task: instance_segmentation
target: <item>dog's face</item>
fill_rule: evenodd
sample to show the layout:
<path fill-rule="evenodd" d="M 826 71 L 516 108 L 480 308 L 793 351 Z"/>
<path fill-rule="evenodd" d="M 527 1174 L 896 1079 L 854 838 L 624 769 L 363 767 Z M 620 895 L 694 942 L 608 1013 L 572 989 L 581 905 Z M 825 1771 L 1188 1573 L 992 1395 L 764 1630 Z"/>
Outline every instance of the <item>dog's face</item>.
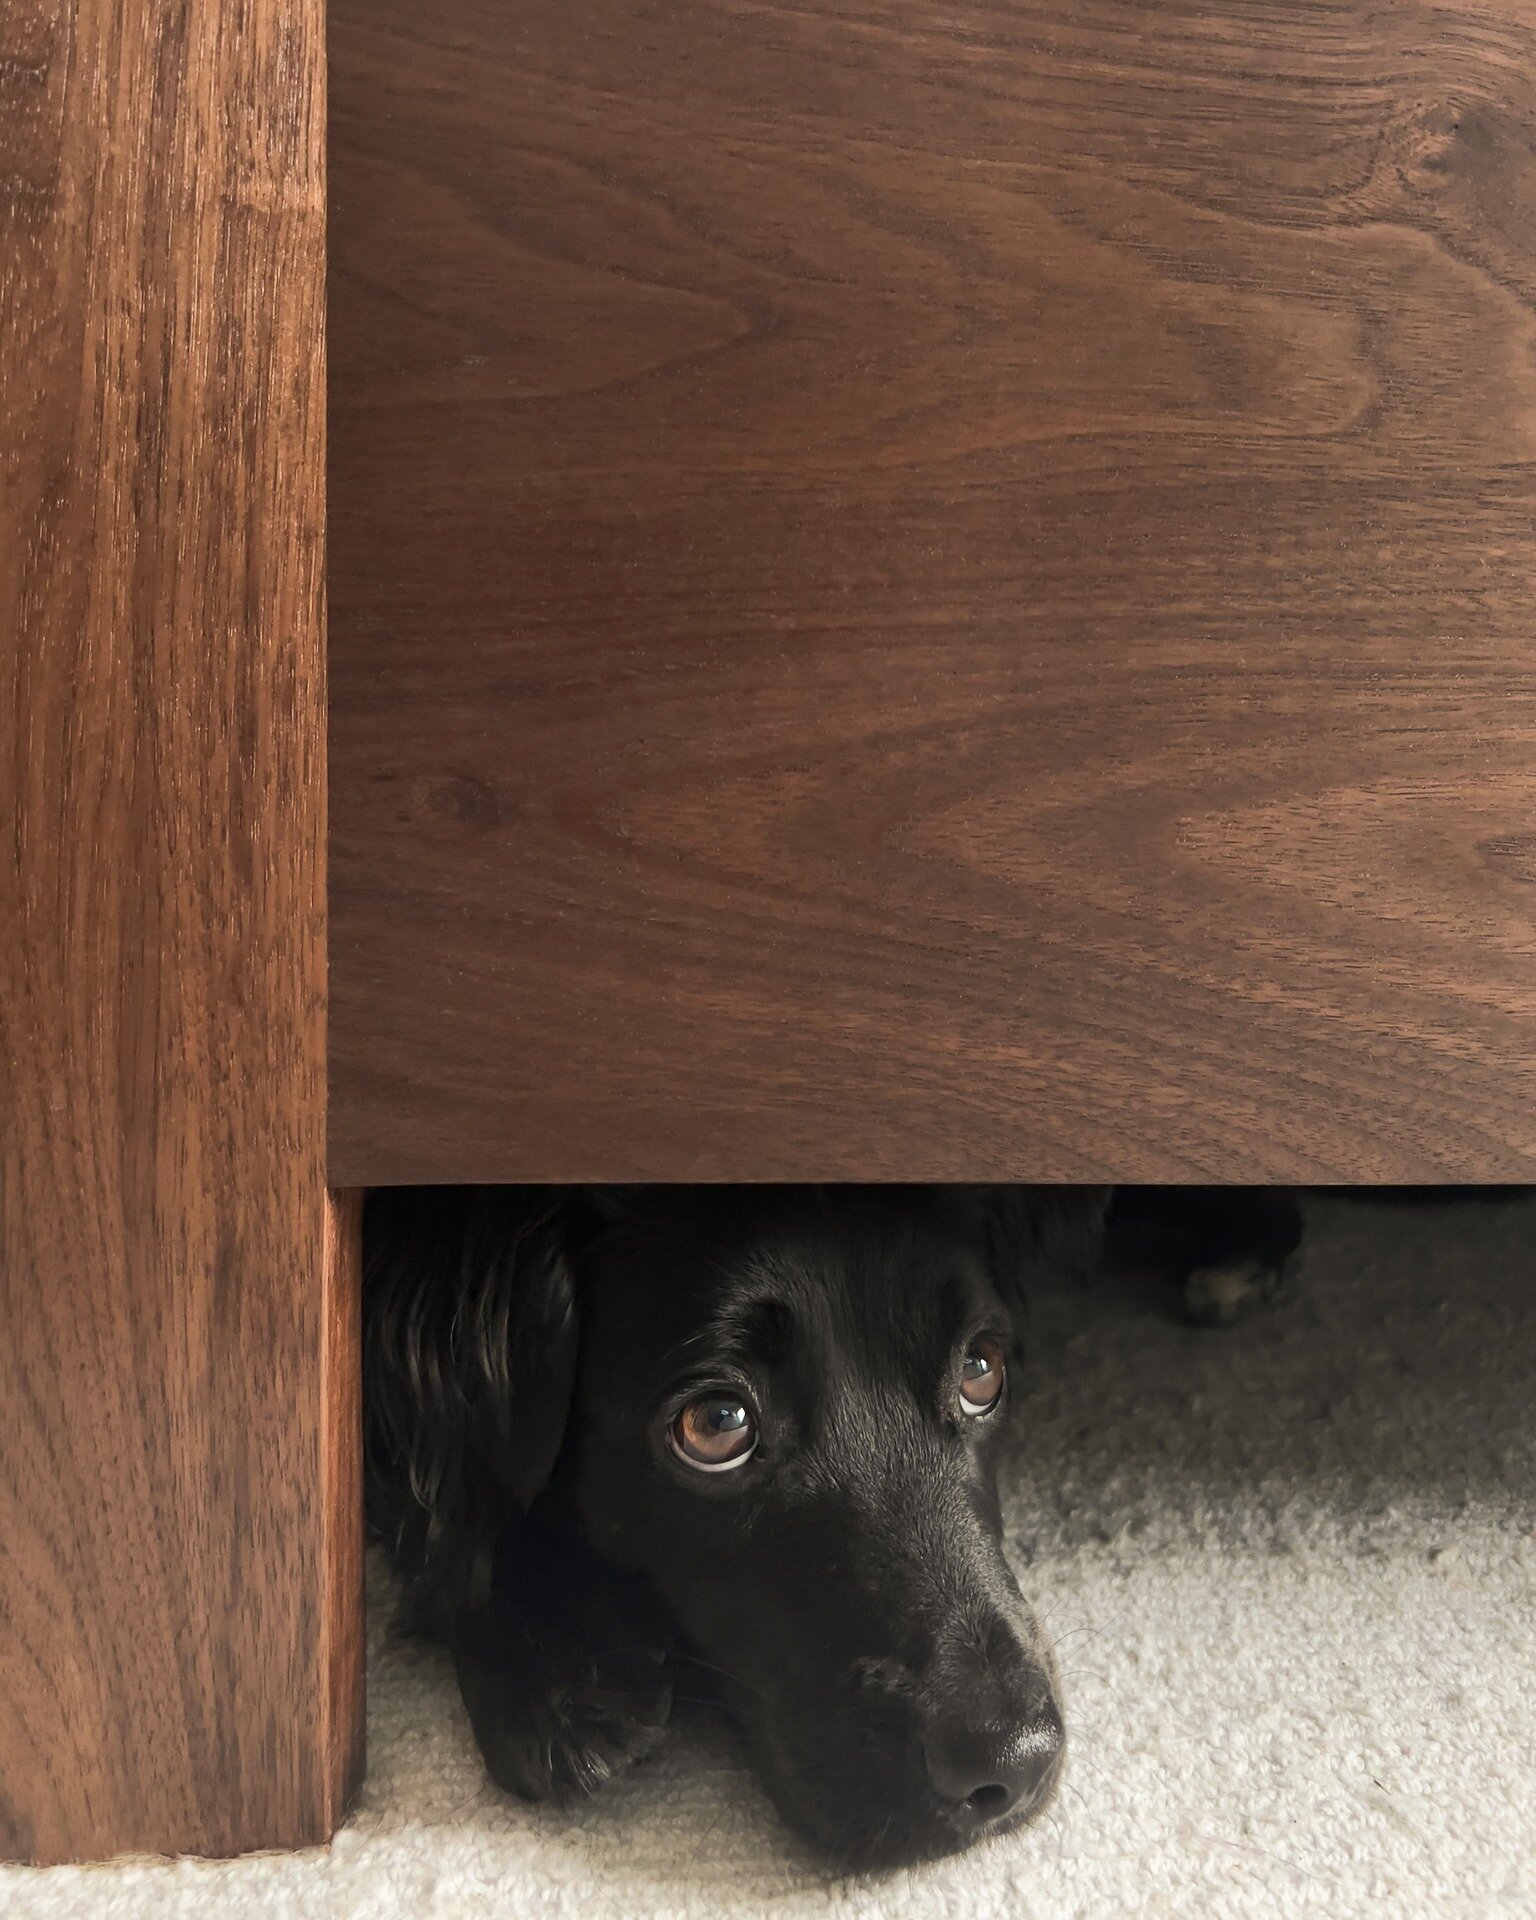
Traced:
<path fill-rule="evenodd" d="M 649 1578 L 701 1660 L 716 1672 L 782 1811 L 810 1838 L 851 1866 L 934 1856 L 1027 1819 L 1047 1802 L 1059 1771 L 1063 1737 L 1049 1657 L 1002 1553 L 995 1459 L 1011 1403 L 1008 1363 L 1016 1332 L 965 1210 L 938 1197 L 871 1191 L 863 1202 L 733 1188 L 647 1213 L 643 1202 L 599 1226 L 577 1255 L 582 1351 L 561 1463 L 550 1491 L 600 1554 Z"/>

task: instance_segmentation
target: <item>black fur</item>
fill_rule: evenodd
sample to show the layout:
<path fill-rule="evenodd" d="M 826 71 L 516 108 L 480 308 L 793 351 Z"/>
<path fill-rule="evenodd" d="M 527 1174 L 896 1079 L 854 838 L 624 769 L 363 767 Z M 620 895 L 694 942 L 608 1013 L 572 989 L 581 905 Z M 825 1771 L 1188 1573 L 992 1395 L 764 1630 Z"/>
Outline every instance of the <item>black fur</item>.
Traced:
<path fill-rule="evenodd" d="M 410 1623 L 450 1644 L 477 1738 L 496 1782 L 531 1799 L 583 1794 L 655 1744 L 677 1688 L 710 1685 L 735 1715 L 786 1818 L 845 1865 L 885 1864 L 939 1853 L 1034 1815 L 1055 1787 L 1063 1739 L 1050 1656 L 1003 1555 L 993 1475 L 1007 1404 L 973 1418 L 956 1394 L 963 1357 L 991 1336 L 1016 1351 L 1030 1291 L 1046 1269 L 1084 1271 L 1096 1257 L 1110 1196 L 1105 1188 L 428 1189 L 374 1193 L 364 1227 L 369 1516 L 405 1579 Z M 667 1437 L 679 1405 L 712 1388 L 753 1409 L 760 1444 L 742 1469 L 708 1474 L 679 1460 Z M 1174 1266 L 1284 1268 L 1295 1249 L 1282 1207 L 1253 1238 L 1240 1207 L 1168 1241 Z"/>

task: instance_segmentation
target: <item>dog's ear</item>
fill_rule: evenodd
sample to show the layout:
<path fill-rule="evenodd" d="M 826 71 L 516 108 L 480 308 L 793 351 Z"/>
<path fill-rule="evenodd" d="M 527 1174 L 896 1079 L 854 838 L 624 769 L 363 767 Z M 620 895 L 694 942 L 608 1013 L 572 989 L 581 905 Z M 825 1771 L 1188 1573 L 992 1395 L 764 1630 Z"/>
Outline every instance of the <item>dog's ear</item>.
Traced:
<path fill-rule="evenodd" d="M 1005 1300 L 1027 1314 L 1034 1288 L 1043 1280 L 1086 1279 L 1100 1256 L 1112 1188 L 1105 1186 L 986 1185 L 965 1187 L 959 1191 L 980 1239 L 995 1284 Z"/>
<path fill-rule="evenodd" d="M 566 1201 L 551 1189 L 485 1187 L 377 1190 L 369 1196 L 364 1217 L 364 1356 L 370 1522 L 388 1539 L 400 1568 L 412 1582 L 419 1615 L 485 1599 L 496 1534 L 509 1517 L 530 1505 L 549 1479 L 563 1440 L 577 1361 L 577 1290 L 565 1247 Z"/>

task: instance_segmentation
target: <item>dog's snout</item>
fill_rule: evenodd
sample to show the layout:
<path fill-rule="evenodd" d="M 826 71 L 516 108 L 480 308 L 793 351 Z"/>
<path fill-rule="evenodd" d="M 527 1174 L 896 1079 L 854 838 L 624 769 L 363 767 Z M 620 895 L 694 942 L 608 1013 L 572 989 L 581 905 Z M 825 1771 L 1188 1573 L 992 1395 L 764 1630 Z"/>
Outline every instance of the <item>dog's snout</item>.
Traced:
<path fill-rule="evenodd" d="M 957 1720 L 942 1720 L 927 1731 L 922 1742 L 929 1781 L 951 1817 L 964 1827 L 979 1829 L 1028 1810 L 1044 1799 L 1059 1767 L 1064 1746 L 1064 1725 L 1054 1703 L 1046 1703 L 1020 1723 L 980 1726 Z"/>

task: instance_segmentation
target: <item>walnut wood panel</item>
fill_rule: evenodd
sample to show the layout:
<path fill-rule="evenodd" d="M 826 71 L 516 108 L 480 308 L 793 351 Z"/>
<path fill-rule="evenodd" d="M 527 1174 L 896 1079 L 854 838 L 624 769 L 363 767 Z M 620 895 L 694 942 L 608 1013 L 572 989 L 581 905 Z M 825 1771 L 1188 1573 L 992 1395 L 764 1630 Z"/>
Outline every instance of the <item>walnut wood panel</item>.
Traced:
<path fill-rule="evenodd" d="M 1525 0 L 1124 4 L 557 0 L 337 0 L 333 9 L 331 590 L 333 715 L 332 1172 L 337 1179 L 985 1177 L 1384 1181 L 1529 1179 L 1536 1170 L 1536 320 L 1536 10 Z"/>
<path fill-rule="evenodd" d="M 251 0 L 40 0 L 4 9 L 0 37 L 0 284 L 4 418 L 0 578 L 0 1350 L 0 1855 L 45 1862 L 131 1851 L 219 1853 L 326 1838 L 359 1771 L 362 1700 L 355 1208 L 328 1219 L 324 1171 L 323 577 L 323 14 L 313 0 L 268 7 Z"/>

